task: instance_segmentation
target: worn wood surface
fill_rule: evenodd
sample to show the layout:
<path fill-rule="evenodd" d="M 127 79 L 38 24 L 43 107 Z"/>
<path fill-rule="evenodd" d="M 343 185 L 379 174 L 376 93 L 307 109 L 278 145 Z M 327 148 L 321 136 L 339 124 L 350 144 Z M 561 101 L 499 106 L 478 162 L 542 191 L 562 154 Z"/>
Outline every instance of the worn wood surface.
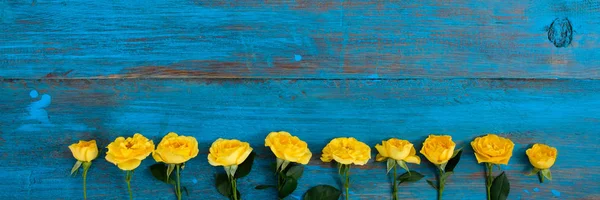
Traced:
<path fill-rule="evenodd" d="M 510 199 L 595 199 L 600 195 L 596 181 L 600 180 L 598 154 L 599 142 L 597 128 L 600 117 L 600 82 L 588 80 L 393 80 L 373 81 L 351 80 L 274 80 L 254 81 L 200 80 L 81 80 L 5 81 L 0 85 L 3 89 L 0 101 L 9 103 L 2 104 L 0 152 L 3 161 L 0 199 L 14 199 L 24 195 L 33 199 L 75 199 L 81 196 L 81 179 L 69 177 L 69 171 L 74 161 L 66 145 L 81 139 L 97 139 L 102 147 L 115 137 L 140 132 L 157 141 L 169 131 L 195 136 L 200 142 L 201 155 L 189 162 L 184 172 L 184 184 L 190 189 L 190 199 L 221 199 L 212 185 L 215 168 L 209 165 L 206 159 L 209 144 L 219 137 L 233 137 L 250 142 L 259 155 L 258 162 L 249 178 L 240 179 L 241 192 L 249 199 L 273 199 L 273 191 L 257 191 L 252 187 L 273 181 L 268 165 L 274 161 L 272 154 L 264 146 L 264 138 L 270 131 L 287 130 L 307 141 L 315 156 L 309 164 L 299 187 L 290 199 L 296 199 L 310 186 L 323 183 L 336 184 L 336 168 L 317 160 L 321 150 L 332 137 L 354 136 L 372 146 L 383 139 L 394 137 L 404 138 L 416 143 L 418 149 L 428 133 L 443 133 L 453 135 L 459 146 L 464 146 L 475 137 L 490 132 L 499 133 L 512 139 L 516 144 L 514 156 L 506 168 L 512 187 Z M 448 184 L 445 199 L 484 199 L 485 192 L 483 171 L 484 167 L 476 163 L 471 149 L 467 146 L 463 159 Z M 371 162 L 364 167 L 353 169 L 352 199 L 388 199 L 390 191 L 384 164 Z M 113 165 L 100 158 L 94 164 L 90 175 L 89 192 L 91 199 L 125 199 L 127 195 L 122 173 Z M 540 185 L 536 178 L 523 175 L 530 168 L 524 150 L 535 141 L 550 144 L 559 148 L 559 158 L 553 169 L 554 181 Z M 171 187 L 153 180 L 145 168 L 155 162 L 149 158 L 136 173 L 133 180 L 137 199 L 172 199 Z M 409 199 L 434 199 L 435 193 L 424 180 L 415 184 L 400 186 L 401 195 Z M 431 179 L 434 174 L 430 165 L 426 162 L 415 168 Z"/>
<path fill-rule="evenodd" d="M 445 199 L 485 199 L 483 166 L 477 164 L 468 143 L 475 137 L 489 132 L 505 135 L 516 143 L 514 156 L 508 166 L 503 167 L 511 181 L 510 199 L 600 199 L 600 172 L 598 127 L 600 114 L 600 2 L 591 0 L 489 1 L 305 1 L 80 1 L 0 1 L 0 176 L 0 199 L 81 199 L 81 179 L 69 177 L 69 171 L 74 161 L 66 146 L 80 139 L 97 139 L 103 147 L 116 137 L 139 132 L 157 141 L 169 131 L 195 136 L 200 142 L 201 154 L 189 162 L 185 170 L 183 183 L 190 191 L 189 199 L 223 199 L 212 186 L 215 169 L 206 162 L 209 144 L 218 137 L 236 138 L 250 142 L 260 156 L 250 177 L 240 180 L 240 190 L 247 199 L 275 199 L 273 190 L 253 190 L 256 185 L 274 182 L 268 167 L 274 158 L 263 146 L 265 137 L 270 131 L 287 130 L 307 141 L 314 155 L 296 192 L 287 199 L 297 199 L 311 186 L 318 184 L 336 184 L 336 169 L 317 160 L 322 148 L 332 137 L 353 136 L 372 146 L 389 137 L 405 138 L 420 146 L 427 134 L 434 133 L 451 134 L 460 146 L 467 146 L 463 159 L 446 187 Z M 127 199 L 123 173 L 100 156 L 91 169 L 88 189 L 90 199 Z M 353 169 L 352 199 L 389 199 L 390 191 L 384 164 L 371 162 L 367 166 Z M 558 147 L 559 157 L 553 169 L 554 181 L 540 185 L 536 178 L 524 176 L 530 167 L 523 151 L 536 141 Z M 169 186 L 153 180 L 146 168 L 154 162 L 151 158 L 143 162 L 133 179 L 135 199 L 175 199 Z M 422 181 L 400 187 L 400 194 L 406 199 L 434 199 L 435 191 Z M 428 162 L 415 168 L 431 179 L 434 174 Z"/>
<path fill-rule="evenodd" d="M 418 1 L 289 1 L 184 1 L 178 0 L 156 1 L 4 1 L 0 2 L 0 77 L 16 78 L 99 77 L 249 77 L 272 78 L 361 78 L 464 77 L 575 78 L 600 78 L 600 34 L 600 2 L 591 0 L 487 1 L 463 0 L 452 2 L 434 0 Z"/>

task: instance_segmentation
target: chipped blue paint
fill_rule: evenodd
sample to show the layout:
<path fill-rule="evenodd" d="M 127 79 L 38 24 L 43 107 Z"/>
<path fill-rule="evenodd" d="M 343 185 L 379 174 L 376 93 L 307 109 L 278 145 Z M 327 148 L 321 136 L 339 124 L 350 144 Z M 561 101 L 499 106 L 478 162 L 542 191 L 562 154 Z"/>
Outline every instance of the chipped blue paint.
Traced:
<path fill-rule="evenodd" d="M 52 125 L 49 119 L 46 109 L 51 103 L 51 96 L 47 94 L 43 94 L 40 99 L 31 103 L 27 108 L 28 115 L 23 119 L 31 121 L 35 121 L 34 123 L 21 126 L 20 130 L 30 131 L 34 130 L 38 130 L 44 127 L 48 128 Z M 32 99 L 36 99 L 39 95 L 36 90 L 32 90 L 29 94 Z"/>
<path fill-rule="evenodd" d="M 298 54 L 294 55 L 294 60 L 297 61 L 301 61 L 302 60 L 302 56 L 300 55 L 296 55 Z"/>
<path fill-rule="evenodd" d="M 380 78 L 378 74 L 372 74 L 370 75 L 366 78 L 373 79 L 379 79 Z"/>
<path fill-rule="evenodd" d="M 31 90 L 29 94 L 31 98 L 37 98 L 39 94 L 37 91 L 38 90 Z"/>
<path fill-rule="evenodd" d="M 526 189 L 523 190 L 523 192 L 527 193 L 525 194 L 530 194 L 530 192 Z"/>
<path fill-rule="evenodd" d="M 561 192 L 556 190 L 551 190 L 551 193 L 556 197 L 560 197 L 561 196 Z"/>
<path fill-rule="evenodd" d="M 533 189 L 534 192 L 539 192 L 540 190 L 540 189 L 536 187 L 536 188 Z"/>

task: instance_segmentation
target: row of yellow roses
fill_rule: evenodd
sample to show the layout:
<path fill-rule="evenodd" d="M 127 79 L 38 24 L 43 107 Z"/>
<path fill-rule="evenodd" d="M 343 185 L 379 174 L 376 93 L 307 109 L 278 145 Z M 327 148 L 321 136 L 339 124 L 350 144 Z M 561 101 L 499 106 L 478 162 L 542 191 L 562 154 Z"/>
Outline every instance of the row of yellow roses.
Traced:
<path fill-rule="evenodd" d="M 175 133 L 168 133 L 155 148 L 154 143 L 140 134 L 136 134 L 130 138 L 119 137 L 107 146 L 106 160 L 116 165 L 121 169 L 127 171 L 127 179 L 128 189 L 133 170 L 140 165 L 141 161 L 151 154 L 156 161 L 165 163 L 170 167 L 167 177 L 176 167 L 178 180 L 181 165 L 198 154 L 198 144 L 195 138 L 187 136 L 180 136 Z M 351 164 L 360 165 L 366 164 L 371 157 L 371 150 L 369 146 L 353 138 L 334 138 L 323 150 L 321 160 L 325 162 L 336 161 L 340 166 L 340 173 L 345 179 L 346 198 L 348 198 L 348 171 Z M 277 158 L 277 170 L 282 171 L 286 170 L 289 163 L 307 164 L 312 155 L 306 143 L 297 137 L 285 132 L 271 132 L 265 140 L 265 146 L 269 147 Z M 233 177 L 238 165 L 242 164 L 253 150 L 248 143 L 237 140 L 218 139 L 210 147 L 208 158 L 209 163 L 214 166 L 223 166 L 232 180 L 233 195 L 235 198 L 235 181 Z M 430 135 L 425 141 L 420 152 L 432 163 L 440 169 L 440 181 L 438 185 L 430 184 L 439 191 L 439 199 L 443 190 L 443 180 L 447 177 L 444 173 L 452 172 L 453 167 L 448 171 L 446 166 L 451 159 L 455 157 L 460 150 L 455 150 L 455 144 L 449 135 Z M 374 146 L 378 151 L 376 161 L 388 161 L 388 172 L 393 169 L 395 175 L 396 165 L 406 169 L 410 176 L 410 171 L 406 163 L 420 164 L 420 160 L 412 143 L 405 140 L 393 138 Z M 478 163 L 497 164 L 507 164 L 511 156 L 514 145 L 510 140 L 493 134 L 489 134 L 471 141 Z M 555 163 L 557 153 L 557 149 L 541 144 L 536 144 L 526 152 L 534 168 L 534 172 L 549 172 L 549 168 Z M 84 165 L 84 198 L 85 196 L 85 176 L 92 160 L 97 157 L 98 151 L 95 140 L 83 141 L 69 146 L 74 157 L 78 160 L 71 173 L 78 169 L 80 165 Z M 180 198 L 179 179 L 177 185 L 176 195 Z M 396 197 L 396 178 L 394 178 L 394 200 Z M 488 178 L 488 195 L 492 184 Z M 285 184 L 280 186 L 278 183 L 278 190 L 284 189 Z M 491 170 L 488 166 L 488 177 L 491 177 Z M 304 199 L 315 195 L 307 193 Z M 544 178 L 540 176 L 540 181 Z"/>

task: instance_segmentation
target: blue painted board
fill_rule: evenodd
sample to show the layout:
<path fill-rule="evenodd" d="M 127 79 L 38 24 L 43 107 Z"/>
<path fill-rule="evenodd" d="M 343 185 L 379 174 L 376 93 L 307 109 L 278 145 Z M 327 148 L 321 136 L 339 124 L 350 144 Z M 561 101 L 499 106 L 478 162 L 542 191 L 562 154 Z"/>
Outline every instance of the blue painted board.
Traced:
<path fill-rule="evenodd" d="M 600 20 L 600 2 L 587 0 L 491 1 L 465 0 L 450 2 L 436 0 L 414 1 L 287 1 L 186 1 L 176 0 L 154 1 L 105 1 L 61 0 L 35 1 L 0 1 L 0 77 L 32 79 L 43 78 L 165 77 L 260 78 L 376 79 L 411 78 L 419 77 L 426 78 L 600 78 Z"/>
<path fill-rule="evenodd" d="M 445 199 L 485 199 L 483 166 L 477 164 L 468 143 L 475 137 L 489 132 L 498 133 L 511 139 L 516 143 L 514 156 L 505 168 L 512 185 L 509 199 L 595 199 L 599 196 L 598 185 L 600 162 L 597 158 L 600 141 L 597 129 L 600 117 L 600 80 L 537 80 L 465 79 L 443 80 L 431 79 L 409 80 L 279 80 L 167 79 L 151 80 L 113 79 L 105 80 L 69 79 L 65 80 L 3 80 L 0 84 L 0 159 L 0 199 L 77 199 L 81 197 L 81 179 L 69 177 L 69 171 L 74 161 L 66 145 L 81 139 L 96 139 L 102 147 L 118 136 L 127 136 L 139 132 L 158 142 L 169 130 L 196 137 L 200 143 L 200 155 L 185 166 L 183 183 L 190 190 L 190 199 L 222 199 L 213 187 L 213 175 L 218 169 L 209 165 L 206 158 L 210 143 L 219 137 L 235 138 L 250 142 L 258 154 L 257 164 L 249 177 L 240 180 L 239 187 L 246 199 L 276 199 L 272 190 L 253 190 L 256 185 L 274 182 L 269 166 L 275 158 L 264 145 L 264 137 L 271 131 L 286 130 L 307 141 L 314 155 L 298 188 L 289 199 L 296 199 L 311 186 L 318 184 L 336 184 L 336 168 L 318 160 L 322 147 L 333 137 L 352 136 L 372 146 L 384 139 L 398 137 L 410 140 L 420 149 L 420 145 L 428 133 L 443 133 L 452 135 L 459 146 L 466 146 L 466 152 L 446 188 Z M 95 161 L 90 173 L 88 189 L 89 199 L 127 199 L 127 194 L 122 172 L 115 166 L 106 162 L 102 156 Z M 352 169 L 352 199 L 388 199 L 390 192 L 384 164 L 371 162 L 366 166 Z M 554 180 L 540 185 L 535 177 L 524 176 L 530 167 L 523 151 L 534 142 L 546 143 L 557 147 L 559 151 L 558 161 L 552 169 Z M 150 157 L 134 175 L 133 181 L 136 199 L 174 199 L 171 187 L 153 180 L 145 168 L 154 163 Z M 400 195 L 406 199 L 433 199 L 436 193 L 424 181 L 400 186 Z M 412 167 L 432 179 L 434 174 L 430 164 L 424 161 L 420 166 Z"/>

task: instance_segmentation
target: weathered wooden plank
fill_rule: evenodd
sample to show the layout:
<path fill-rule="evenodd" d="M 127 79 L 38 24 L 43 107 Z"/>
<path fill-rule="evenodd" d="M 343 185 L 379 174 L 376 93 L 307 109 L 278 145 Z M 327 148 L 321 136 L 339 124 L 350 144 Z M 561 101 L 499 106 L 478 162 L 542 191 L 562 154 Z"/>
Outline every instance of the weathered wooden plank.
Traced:
<path fill-rule="evenodd" d="M 192 198 L 219 199 L 219 194 L 212 188 L 214 168 L 207 163 L 206 156 L 210 143 L 218 137 L 233 137 L 250 142 L 259 154 L 258 163 L 250 177 L 240 181 L 240 189 L 247 199 L 274 199 L 273 191 L 255 191 L 252 187 L 272 181 L 271 173 L 267 168 L 274 158 L 263 146 L 263 139 L 269 131 L 287 130 L 307 141 L 315 156 L 308 166 L 298 189 L 290 199 L 297 199 L 311 184 L 336 184 L 336 169 L 317 160 L 321 149 L 332 137 L 353 136 L 373 146 L 382 139 L 401 137 L 414 142 L 418 147 L 428 133 L 444 133 L 453 135 L 460 146 L 468 146 L 465 154 L 445 192 L 446 199 L 484 199 L 485 191 L 482 165 L 477 165 L 468 144 L 473 137 L 489 132 L 500 133 L 512 139 L 516 144 L 514 157 L 505 169 L 509 174 L 512 187 L 509 199 L 596 199 L 599 195 L 598 184 L 600 165 L 598 149 L 600 141 L 597 128 L 600 117 L 600 81 L 588 80 L 505 80 L 483 79 L 451 80 L 383 80 L 377 81 L 297 80 L 218 80 L 214 79 L 158 80 L 45 80 L 39 81 L 5 80 L 0 83 L 0 111 L 0 155 L 2 162 L 0 169 L 0 199 L 78 199 L 81 194 L 81 179 L 69 177 L 69 171 L 74 161 L 66 145 L 81 139 L 97 139 L 102 147 L 115 137 L 140 132 L 157 141 L 169 131 L 195 136 L 200 141 L 201 155 L 189 162 L 185 170 L 183 183 L 189 188 Z M 92 168 L 88 187 L 90 199 L 126 199 L 127 195 L 122 172 L 100 157 Z M 390 191 L 383 163 L 370 163 L 365 167 L 353 169 L 352 199 L 387 199 Z M 523 151 L 534 142 L 548 143 L 559 148 L 559 158 L 553 169 L 554 181 L 540 185 L 535 178 L 523 175 L 530 168 Z M 148 172 L 142 169 L 155 162 L 150 159 L 143 162 L 141 169 L 136 171 L 133 181 L 137 199 L 173 199 L 170 187 L 152 180 Z M 415 184 L 401 186 L 400 193 L 406 199 L 432 199 L 436 193 L 422 180 Z M 426 162 L 415 168 L 431 179 L 434 173 Z"/>
<path fill-rule="evenodd" d="M 507 1 L 500 0 L 488 1 L 463 0 L 452 2 L 434 0 L 418 1 L 221 1 L 115 1 L 111 2 L 74 0 L 76 1 L 0 1 L 0 77 L 11 78 L 104 77 L 175 77 L 332 78 L 374 78 L 451 77 L 586 78 L 600 78 L 600 72 L 600 35 L 600 5 L 599 1 L 573 0 Z"/>

